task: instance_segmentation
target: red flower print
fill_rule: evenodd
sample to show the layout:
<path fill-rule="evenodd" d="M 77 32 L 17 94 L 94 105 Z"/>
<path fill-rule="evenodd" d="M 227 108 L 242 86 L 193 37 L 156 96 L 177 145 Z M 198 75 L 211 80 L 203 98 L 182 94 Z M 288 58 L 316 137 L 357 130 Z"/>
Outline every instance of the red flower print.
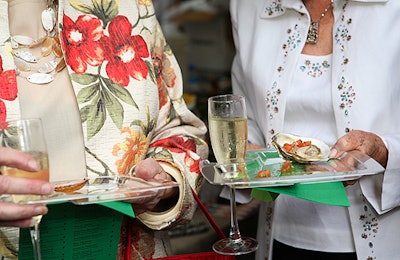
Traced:
<path fill-rule="evenodd" d="M 18 91 L 16 79 L 16 71 L 14 70 L 8 70 L 4 71 L 3 68 L 3 61 L 1 55 L 0 58 L 0 98 L 3 99 L 11 101 L 16 99 L 18 94 Z M 2 122 L 6 121 L 6 120 L 7 113 L 5 104 L 2 99 L 0 101 L 0 121 Z"/>
<path fill-rule="evenodd" d="M 82 15 L 77 18 L 76 22 L 66 15 L 63 16 L 63 28 L 60 35 L 63 48 L 65 51 L 65 58 L 67 63 L 75 73 L 80 74 L 84 73 L 87 69 L 87 64 L 94 66 L 98 66 L 104 61 L 104 52 L 99 42 L 103 35 L 104 31 L 102 27 L 102 22 L 97 18 L 86 15 Z"/>
<path fill-rule="evenodd" d="M 195 155 L 197 156 L 191 156 L 187 153 L 185 156 L 185 162 L 186 166 L 188 166 L 191 172 L 195 172 L 200 174 L 200 163 L 201 159 L 198 155 L 191 152 L 190 154 Z M 199 159 L 194 159 L 194 157 L 196 157 Z"/>
<path fill-rule="evenodd" d="M 192 172 L 200 173 L 199 163 L 201 159 L 195 152 L 196 148 L 196 144 L 193 139 L 188 139 L 185 141 L 183 137 L 172 136 L 172 137 L 161 139 L 157 141 L 150 145 L 150 147 L 156 147 L 158 146 L 163 147 L 168 150 L 175 153 L 185 153 L 184 161 L 186 166 L 189 167 Z"/>
<path fill-rule="evenodd" d="M 111 80 L 123 86 L 127 86 L 130 80 L 129 76 L 137 80 L 142 80 L 146 78 L 148 74 L 148 67 L 143 59 L 149 57 L 149 53 L 146 42 L 144 40 L 140 35 L 132 35 L 132 25 L 126 17 L 122 16 L 116 16 L 109 24 L 108 28 L 109 36 L 104 36 L 101 41 L 105 52 L 105 58 L 108 62 L 106 69 L 107 74 Z"/>
<path fill-rule="evenodd" d="M 158 147 L 156 146 L 164 147 L 174 152 L 180 153 L 184 152 L 188 152 L 190 151 L 195 152 L 196 148 L 196 144 L 195 143 L 192 139 L 188 139 L 185 141 L 183 137 L 173 136 L 172 136 L 168 138 L 161 139 L 151 144 L 150 147 Z"/>

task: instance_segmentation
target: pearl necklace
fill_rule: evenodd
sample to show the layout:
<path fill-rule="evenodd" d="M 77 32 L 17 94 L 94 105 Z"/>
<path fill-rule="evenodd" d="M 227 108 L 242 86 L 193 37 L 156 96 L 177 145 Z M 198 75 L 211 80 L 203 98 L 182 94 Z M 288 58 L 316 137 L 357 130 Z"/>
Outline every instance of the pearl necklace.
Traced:
<path fill-rule="evenodd" d="M 311 21 L 308 32 L 306 42 L 309 43 L 316 44 L 318 40 L 319 36 L 319 24 L 321 20 L 326 14 L 332 5 L 333 7 L 333 1 L 335 0 L 331 0 L 327 7 L 324 10 L 318 20 L 314 21 Z"/>
<path fill-rule="evenodd" d="M 25 77 L 30 83 L 37 84 L 48 84 L 54 80 L 54 75 L 52 74 L 59 72 L 65 68 L 65 63 L 62 52 L 56 24 L 57 22 L 56 10 L 58 9 L 58 1 L 52 0 L 47 0 L 47 4 L 46 9 L 41 12 L 41 19 L 42 25 L 46 33 L 45 36 L 35 40 L 30 37 L 23 35 L 13 35 L 11 38 L 11 45 L 13 49 L 14 61 L 17 71 L 17 75 L 22 76 L 22 72 L 31 72 L 33 69 L 32 67 L 40 60 L 29 50 L 34 48 L 41 47 L 40 54 L 42 57 L 46 57 L 52 54 L 54 58 L 35 69 L 37 71 Z"/>

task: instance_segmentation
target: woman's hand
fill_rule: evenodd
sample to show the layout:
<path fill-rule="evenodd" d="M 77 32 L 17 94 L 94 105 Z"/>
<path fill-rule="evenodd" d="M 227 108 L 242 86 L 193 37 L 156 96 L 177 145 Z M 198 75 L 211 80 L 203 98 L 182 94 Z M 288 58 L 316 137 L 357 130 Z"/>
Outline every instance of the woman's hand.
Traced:
<path fill-rule="evenodd" d="M 134 171 L 134 176 L 142 179 L 147 181 L 156 182 L 164 182 L 173 181 L 172 177 L 167 173 L 164 170 L 156 160 L 152 158 L 148 158 L 136 164 Z M 177 193 L 177 188 L 171 188 L 167 189 L 163 189 L 155 191 L 151 191 L 148 197 L 140 198 L 137 201 L 136 199 L 131 201 L 135 208 L 135 212 L 139 213 L 148 210 L 153 210 L 160 200 L 170 198 Z"/>
<path fill-rule="evenodd" d="M 375 134 L 368 132 L 357 130 L 352 130 L 347 134 L 340 138 L 336 143 L 331 149 L 330 158 L 338 158 L 344 153 L 349 151 L 356 150 L 366 154 L 377 161 L 384 167 L 386 167 L 388 158 L 388 151 L 383 141 L 380 137 Z M 343 183 L 345 186 L 354 184 L 357 181 L 348 181 Z"/>
<path fill-rule="evenodd" d="M 144 180 L 153 181 L 159 181 L 163 182 L 172 180 L 171 176 L 164 171 L 164 170 L 155 159 L 151 158 L 144 159 L 146 160 L 141 161 L 136 165 L 134 170 L 135 174 L 134 175 Z"/>
<path fill-rule="evenodd" d="M 384 167 L 386 167 L 388 158 L 388 151 L 383 141 L 380 137 L 375 134 L 358 130 L 353 130 L 339 139 L 336 143 L 331 149 L 330 158 L 337 158 L 341 156 L 345 152 L 356 150 L 366 154 L 377 161 Z"/>
<path fill-rule="evenodd" d="M 0 226 L 28 227 L 33 225 L 32 218 L 34 216 L 47 214 L 48 210 L 45 205 L 21 205 L 9 202 L 0 202 Z M 50 183 L 39 180 L 6 176 L 0 176 L 0 194 L 31 194 L 44 195 L 51 194 L 53 189 Z M 36 171 L 39 169 L 39 165 L 29 156 L 21 152 L 7 148 L 0 147 L 0 165 L 17 168 L 28 171 Z"/>

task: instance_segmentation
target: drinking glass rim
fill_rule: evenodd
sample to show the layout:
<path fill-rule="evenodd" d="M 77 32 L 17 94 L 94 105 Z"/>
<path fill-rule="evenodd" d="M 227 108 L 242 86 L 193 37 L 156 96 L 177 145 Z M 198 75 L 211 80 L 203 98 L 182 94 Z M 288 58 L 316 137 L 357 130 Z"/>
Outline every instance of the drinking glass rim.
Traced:
<path fill-rule="evenodd" d="M 244 96 L 239 95 L 235 94 L 222 94 L 224 95 L 219 95 L 210 97 L 208 100 L 214 102 L 219 103 L 236 102 L 241 101 L 239 100 L 244 100 Z"/>
<path fill-rule="evenodd" d="M 10 125 L 13 126 L 19 127 L 19 126 L 23 125 L 28 122 L 39 122 L 41 126 L 42 125 L 42 121 L 41 118 L 36 118 L 37 117 L 33 118 L 29 118 L 13 119 L 5 121 L 1 121 L 0 124 L 0 130 L 3 130 L 9 127 Z"/>

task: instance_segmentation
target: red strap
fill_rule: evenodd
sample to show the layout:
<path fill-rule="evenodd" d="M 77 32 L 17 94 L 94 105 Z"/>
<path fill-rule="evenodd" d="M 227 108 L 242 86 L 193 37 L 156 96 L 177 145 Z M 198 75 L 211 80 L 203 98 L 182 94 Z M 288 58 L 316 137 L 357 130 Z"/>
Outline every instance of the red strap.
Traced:
<path fill-rule="evenodd" d="M 194 197 L 200 208 L 205 215 L 207 219 L 214 229 L 220 238 L 226 238 L 226 236 L 218 225 L 208 211 L 205 206 L 200 199 L 195 191 L 192 188 L 192 192 Z"/>
<path fill-rule="evenodd" d="M 127 239 L 126 243 L 125 256 L 125 260 L 129 260 L 131 259 L 132 249 L 132 222 L 133 220 L 129 218 L 125 217 L 126 225 Z"/>

